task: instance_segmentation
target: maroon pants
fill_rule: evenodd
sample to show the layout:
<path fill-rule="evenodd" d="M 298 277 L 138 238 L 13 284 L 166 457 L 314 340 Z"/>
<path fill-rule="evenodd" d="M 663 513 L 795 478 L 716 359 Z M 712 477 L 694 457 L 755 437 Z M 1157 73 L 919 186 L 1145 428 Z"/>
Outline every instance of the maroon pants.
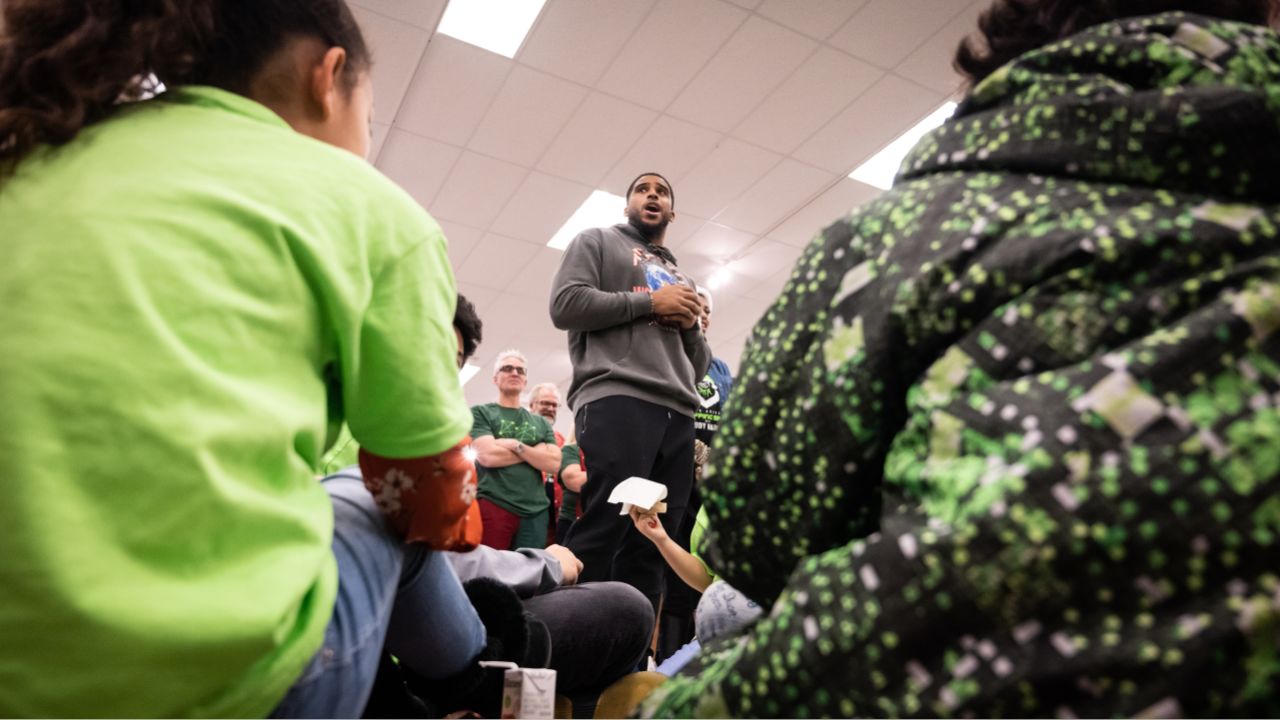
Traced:
<path fill-rule="evenodd" d="M 483 526 L 482 544 L 501 550 L 510 550 L 520 523 L 520 517 L 506 510 L 485 498 L 478 499 Z"/>

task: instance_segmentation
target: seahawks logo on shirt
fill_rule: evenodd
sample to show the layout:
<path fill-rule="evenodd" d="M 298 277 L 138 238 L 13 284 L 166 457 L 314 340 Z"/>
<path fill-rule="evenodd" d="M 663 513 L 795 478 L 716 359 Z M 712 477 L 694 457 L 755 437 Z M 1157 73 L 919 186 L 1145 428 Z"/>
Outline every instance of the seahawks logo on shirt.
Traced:
<path fill-rule="evenodd" d="M 703 378 L 697 385 L 697 390 L 700 397 L 701 407 L 705 409 L 711 408 L 718 404 L 721 400 L 719 388 L 709 375 Z"/>

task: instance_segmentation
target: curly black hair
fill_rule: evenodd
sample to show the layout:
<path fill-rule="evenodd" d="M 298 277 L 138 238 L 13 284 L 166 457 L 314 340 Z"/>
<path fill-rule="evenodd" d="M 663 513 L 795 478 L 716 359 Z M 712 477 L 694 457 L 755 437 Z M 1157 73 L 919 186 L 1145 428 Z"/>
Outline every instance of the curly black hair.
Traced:
<path fill-rule="evenodd" d="M 346 90 L 355 85 L 356 78 L 370 67 L 371 55 L 363 35 L 345 0 L 3 0 L 0 11 L 0 168 L 13 165 L 38 145 L 67 143 L 83 128 L 108 116 L 118 105 L 118 99 L 143 97 L 158 81 L 171 88 L 186 84 L 211 85 L 243 95 L 268 59 L 294 37 L 314 38 L 330 47 L 342 47 L 348 53 L 342 76 Z"/>
<path fill-rule="evenodd" d="M 980 15 L 977 32 L 962 41 L 954 57 L 953 65 L 971 87 L 1005 64 L 1027 52 L 1072 35 L 1088 27 L 1121 18 L 1151 15 L 1172 11 L 1181 11 L 1224 19 L 1266 25 L 1276 16 L 1277 0 L 997 0 Z"/>
<path fill-rule="evenodd" d="M 475 306 L 463 294 L 458 294 L 453 326 L 460 332 L 462 339 L 462 357 L 463 363 L 473 356 L 482 340 L 482 322 L 477 313 Z"/>

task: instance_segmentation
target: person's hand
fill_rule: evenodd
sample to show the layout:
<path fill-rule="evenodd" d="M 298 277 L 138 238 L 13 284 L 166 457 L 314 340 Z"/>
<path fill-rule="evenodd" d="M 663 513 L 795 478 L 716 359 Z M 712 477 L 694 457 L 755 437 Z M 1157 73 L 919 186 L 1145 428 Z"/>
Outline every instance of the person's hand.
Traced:
<path fill-rule="evenodd" d="M 575 554 L 566 547 L 558 544 L 551 544 L 544 549 L 561 563 L 562 571 L 562 585 L 569 585 L 575 584 L 583 567 L 582 561 L 577 558 Z"/>
<path fill-rule="evenodd" d="M 630 514 L 636 529 L 643 535 L 657 545 L 668 538 L 666 531 L 656 513 L 652 511 L 645 511 L 632 505 Z"/>
<path fill-rule="evenodd" d="M 687 329 L 692 327 L 697 323 L 701 313 L 701 305 L 695 291 L 684 284 L 673 284 L 664 286 L 652 293 L 653 313 L 663 322 Z"/>
<path fill-rule="evenodd" d="M 697 321 L 690 322 L 683 316 L 669 315 L 657 316 L 659 324 L 679 329 L 689 329 L 697 325 Z"/>

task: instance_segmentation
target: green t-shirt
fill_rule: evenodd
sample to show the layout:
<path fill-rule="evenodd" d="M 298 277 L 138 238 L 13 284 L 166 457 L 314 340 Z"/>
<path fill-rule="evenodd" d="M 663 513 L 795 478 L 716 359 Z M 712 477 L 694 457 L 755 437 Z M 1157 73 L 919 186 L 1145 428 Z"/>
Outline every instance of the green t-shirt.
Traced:
<path fill-rule="evenodd" d="M 477 496 L 488 500 L 521 517 L 528 517 L 546 510 L 549 504 L 543 485 L 545 481 L 541 472 L 525 461 L 510 466 L 499 468 L 487 468 L 477 463 L 479 483 Z M 488 436 L 498 439 L 515 438 L 526 445 L 555 444 L 554 430 L 548 420 L 523 408 L 506 408 L 494 402 L 471 407 L 473 422 L 471 433 L 473 439 Z"/>
<path fill-rule="evenodd" d="M 246 98 L 211 88 L 188 88 L 120 110 L 61 148 L 37 151 L 0 182 L 0 304 L 0 472 L 6 492 L 0 507 L 0 639 L 0 716 L 266 716 L 321 646 L 337 589 L 330 500 L 315 476 L 322 453 L 345 417 L 361 445 L 388 458 L 437 454 L 464 438 L 470 423 L 455 369 L 452 318 L 456 292 L 440 229 L 411 198 L 356 156 L 298 134 L 269 109 Z"/>
<path fill-rule="evenodd" d="M 574 520 L 577 516 L 576 512 L 580 493 L 571 490 L 560 481 L 563 489 L 560 509 L 558 517 L 562 519 Z M 562 447 L 562 459 L 559 473 L 561 477 L 566 468 L 580 465 L 580 455 L 578 446 L 574 444 L 568 444 Z"/>

